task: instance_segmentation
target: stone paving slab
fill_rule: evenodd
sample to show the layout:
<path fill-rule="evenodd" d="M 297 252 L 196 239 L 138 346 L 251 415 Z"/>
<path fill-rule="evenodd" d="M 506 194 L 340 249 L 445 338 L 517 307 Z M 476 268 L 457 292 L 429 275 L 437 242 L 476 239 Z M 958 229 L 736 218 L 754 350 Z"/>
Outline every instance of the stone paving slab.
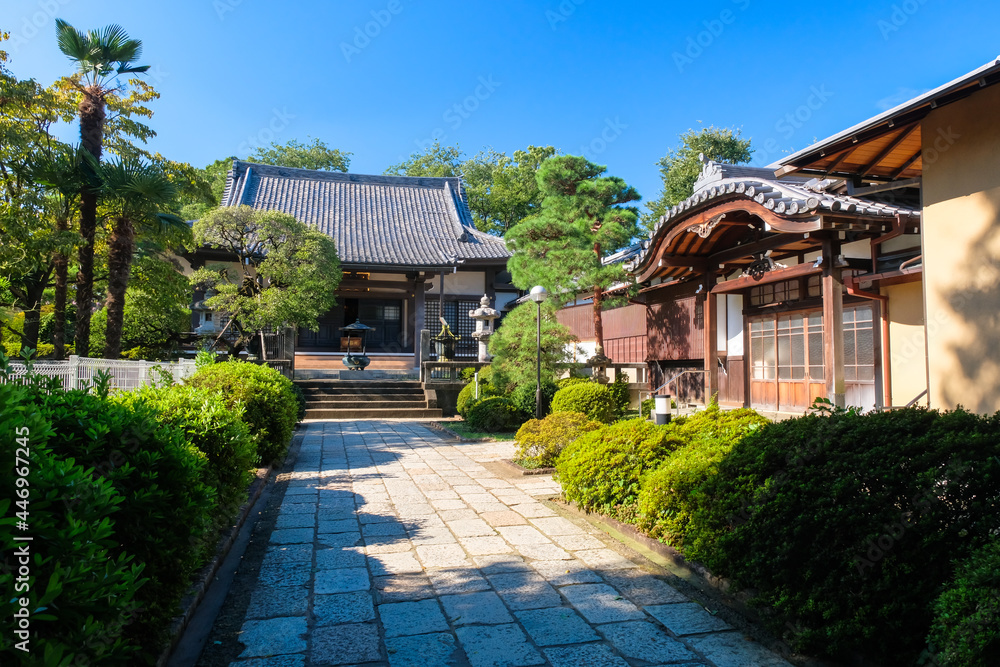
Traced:
<path fill-rule="evenodd" d="M 244 647 L 231 667 L 303 667 L 307 665 L 472 666 L 635 667 L 664 664 L 727 667 L 788 667 L 788 663 L 736 631 L 671 586 L 668 578 L 651 574 L 601 531 L 576 517 L 566 518 L 541 501 L 559 494 L 559 485 L 548 476 L 507 479 L 495 476 L 490 465 L 513 454 L 512 443 L 456 443 L 445 439 L 417 422 L 308 422 L 293 471 L 277 477 L 287 488 L 252 592 L 239 639 Z"/>

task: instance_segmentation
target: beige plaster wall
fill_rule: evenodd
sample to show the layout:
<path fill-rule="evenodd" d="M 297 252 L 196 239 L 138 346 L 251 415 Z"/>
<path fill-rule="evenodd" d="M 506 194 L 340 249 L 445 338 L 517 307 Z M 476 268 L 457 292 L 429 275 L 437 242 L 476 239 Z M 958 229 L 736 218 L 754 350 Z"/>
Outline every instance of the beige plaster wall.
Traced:
<path fill-rule="evenodd" d="M 930 398 L 932 407 L 953 408 L 959 405 L 983 413 L 1000 410 L 1000 213 L 1000 125 L 995 121 L 1000 105 L 1000 85 L 980 90 L 965 99 L 932 111 L 922 122 L 923 152 L 923 252 Z"/>
<path fill-rule="evenodd" d="M 882 289 L 882 294 L 889 297 L 889 328 L 891 375 L 891 405 L 896 406 L 905 405 L 923 391 L 927 386 L 926 346 L 924 320 L 923 290 L 921 282 L 914 282 L 889 286 Z M 927 405 L 926 395 L 916 404 Z"/>
<path fill-rule="evenodd" d="M 445 295 L 484 295 L 486 288 L 486 272 L 470 271 L 460 271 L 458 272 L 445 274 Z M 428 280 L 431 286 L 427 294 L 439 294 L 440 273 Z"/>

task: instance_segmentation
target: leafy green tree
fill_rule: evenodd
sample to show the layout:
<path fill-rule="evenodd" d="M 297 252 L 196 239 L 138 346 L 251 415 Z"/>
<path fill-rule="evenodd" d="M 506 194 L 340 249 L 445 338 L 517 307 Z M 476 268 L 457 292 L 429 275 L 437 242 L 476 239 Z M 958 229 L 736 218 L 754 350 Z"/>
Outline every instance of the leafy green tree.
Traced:
<path fill-rule="evenodd" d="M 131 159 L 96 165 L 101 182 L 102 211 L 109 224 L 109 233 L 107 238 L 108 254 L 107 325 L 105 336 L 104 357 L 110 359 L 120 359 L 126 293 L 136 246 L 136 236 L 141 233 L 186 235 L 189 229 L 179 217 L 162 211 L 175 199 L 175 188 L 159 168 Z"/>
<path fill-rule="evenodd" d="M 540 147 L 531 145 L 525 150 L 516 150 L 511 157 L 492 150 L 483 151 L 460 165 L 460 172 L 465 182 L 469 203 L 477 228 L 488 233 L 502 236 L 517 223 L 541 209 L 542 196 L 537 184 L 536 173 L 542 162 L 556 154 L 556 149 L 551 146 Z"/>
<path fill-rule="evenodd" d="M 391 175 L 422 177 L 453 177 L 461 174 L 462 152 L 458 146 L 442 146 L 436 140 L 433 145 L 411 154 L 409 158 L 400 163 L 390 166 L 384 173 Z"/>
<path fill-rule="evenodd" d="M 24 315 L 23 327 L 7 329 L 21 340 L 23 349 L 38 349 L 41 306 L 55 266 L 55 257 L 71 252 L 74 239 L 66 223 L 66 202 L 38 185 L 36 175 L 40 164 L 70 149 L 52 138 L 50 129 L 59 118 L 53 110 L 53 95 L 31 80 L 19 80 L 6 68 L 6 53 L 0 51 L 0 165 L 0 271 L 7 281 L 3 306 L 22 310 Z"/>
<path fill-rule="evenodd" d="M 657 221 L 670 208 L 692 195 L 695 182 L 702 169 L 701 155 L 708 160 L 732 164 L 744 164 L 750 162 L 753 150 L 749 139 L 742 139 L 740 130 L 710 126 L 697 131 L 691 129 L 680 135 L 681 146 L 670 150 L 657 162 L 664 186 L 659 196 L 647 204 L 647 210 L 642 217 L 643 228 L 649 233 Z"/>
<path fill-rule="evenodd" d="M 335 293 L 341 274 L 335 242 L 328 236 L 281 212 L 256 210 L 248 206 L 218 208 L 196 222 L 194 228 L 195 242 L 230 252 L 238 264 L 210 265 L 196 271 L 190 279 L 195 287 L 213 288 L 217 293 L 205 301 L 207 306 L 228 316 L 238 335 L 229 352 L 236 355 L 247 346 L 255 333 L 266 328 L 295 327 L 318 328 L 318 318 L 335 305 Z M 217 338 L 217 343 L 225 341 L 224 332 Z"/>
<path fill-rule="evenodd" d="M 78 207 L 80 191 L 88 185 L 84 168 L 85 154 L 81 148 L 51 143 L 49 149 L 38 151 L 30 172 L 33 179 L 47 191 L 53 204 L 56 230 L 64 235 L 70 231 Z M 66 315 L 69 268 L 72 247 L 68 236 L 65 245 L 54 250 L 53 258 L 54 288 L 54 318 L 52 334 L 55 360 L 65 359 L 66 332 Z M 72 242 L 77 240 L 74 233 Z"/>
<path fill-rule="evenodd" d="M 635 208 L 624 205 L 640 200 L 638 193 L 620 178 L 605 176 L 606 168 L 578 156 L 557 156 L 544 161 L 537 172 L 538 187 L 544 198 L 539 212 L 511 228 L 505 236 L 513 255 L 508 264 L 515 285 L 522 289 L 541 284 L 559 301 L 565 302 L 570 295 L 582 292 L 592 292 L 596 344 L 603 349 L 602 308 L 606 300 L 604 290 L 615 284 L 629 282 L 621 263 L 604 264 L 603 259 L 628 244 L 636 234 L 638 213 Z"/>
<path fill-rule="evenodd" d="M 168 258 L 140 249 L 131 268 L 131 275 L 125 299 L 121 341 L 122 358 L 165 359 L 173 355 L 183 341 L 184 333 L 190 331 L 191 326 L 189 305 L 191 298 L 191 291 L 188 279 Z M 91 336 L 91 349 L 105 349 L 108 312 L 106 308 L 97 312 L 92 319 Z"/>
<path fill-rule="evenodd" d="M 502 394 L 513 391 L 515 387 L 523 385 L 535 386 L 536 378 L 537 328 L 537 305 L 531 301 L 517 306 L 507 315 L 489 342 L 489 351 L 494 357 L 491 363 L 492 374 L 491 385 Z M 551 299 L 542 304 L 541 366 L 543 383 L 554 383 L 558 375 L 570 361 L 569 345 L 577 339 L 566 326 L 558 322 L 556 315 L 560 306 Z"/>
<path fill-rule="evenodd" d="M 77 109 L 79 120 L 82 146 L 95 160 L 101 161 L 109 95 L 118 101 L 120 97 L 117 79 L 121 74 L 139 74 L 148 70 L 149 66 L 136 66 L 131 63 L 141 57 L 142 47 L 141 41 L 130 38 L 121 26 L 112 24 L 99 31 L 88 31 L 85 35 L 61 19 L 56 19 L 57 40 L 59 49 L 78 67 L 78 71 L 70 80 L 80 94 Z M 80 193 L 80 234 L 83 239 L 78 251 L 77 306 L 76 334 L 77 354 L 88 355 L 90 321 L 93 297 L 93 258 L 98 206 L 97 192 L 85 186 Z M 121 122 L 132 122 L 127 118 L 120 118 Z"/>
<path fill-rule="evenodd" d="M 329 148 L 326 143 L 317 138 L 313 138 L 311 143 L 302 143 L 294 138 L 282 146 L 272 142 L 269 147 L 259 147 L 247 159 L 251 162 L 269 165 L 316 170 L 321 170 L 347 172 L 350 164 L 351 153 Z"/>

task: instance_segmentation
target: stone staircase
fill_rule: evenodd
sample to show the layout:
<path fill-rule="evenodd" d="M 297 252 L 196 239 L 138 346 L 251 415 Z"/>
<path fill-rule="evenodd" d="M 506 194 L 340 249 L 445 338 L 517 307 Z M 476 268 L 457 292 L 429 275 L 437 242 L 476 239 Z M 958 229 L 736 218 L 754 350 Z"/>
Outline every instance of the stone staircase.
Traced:
<path fill-rule="evenodd" d="M 306 410 L 305 419 L 388 419 L 443 418 L 442 409 L 429 406 L 421 382 L 413 380 L 325 380 L 313 379 L 297 381 L 306 398 Z"/>

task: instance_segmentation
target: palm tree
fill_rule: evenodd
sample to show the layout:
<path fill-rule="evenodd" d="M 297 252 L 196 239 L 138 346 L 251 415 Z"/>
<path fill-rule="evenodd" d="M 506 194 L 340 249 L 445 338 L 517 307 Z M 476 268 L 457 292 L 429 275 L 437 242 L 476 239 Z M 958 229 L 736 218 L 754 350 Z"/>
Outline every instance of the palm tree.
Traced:
<path fill-rule="evenodd" d="M 57 143 L 54 148 L 37 155 L 31 167 L 32 179 L 51 193 L 55 202 L 54 211 L 57 232 L 68 239 L 71 219 L 76 208 L 81 190 L 86 187 L 94 188 L 94 183 L 88 183 L 87 176 L 89 172 L 82 148 Z M 69 243 L 54 250 L 53 259 L 55 281 L 53 342 L 55 349 L 54 358 L 65 359 L 66 308 L 67 302 L 69 260 L 73 243 Z"/>
<path fill-rule="evenodd" d="M 108 286 L 106 302 L 107 324 L 104 357 L 108 359 L 120 358 L 126 292 L 136 245 L 136 236 L 141 231 L 163 234 L 173 230 L 189 236 L 190 230 L 184 221 L 172 214 L 162 212 L 173 200 L 176 193 L 173 185 L 159 168 L 131 159 L 101 164 L 98 170 L 102 184 L 101 191 L 102 209 L 110 227 L 108 239 Z"/>
<path fill-rule="evenodd" d="M 102 30 L 82 33 L 61 19 L 56 19 L 58 48 L 79 67 L 73 80 L 82 95 L 78 104 L 82 147 L 99 163 L 102 153 L 107 95 L 119 89 L 115 81 L 120 74 L 144 73 L 149 66 L 132 66 L 132 62 L 141 56 L 142 42 L 130 38 L 120 25 L 109 25 Z M 80 233 L 83 240 L 78 252 L 76 343 L 78 355 L 86 356 L 89 351 L 90 320 L 93 298 L 93 264 L 94 238 L 97 221 L 97 194 L 89 188 L 82 188 L 80 196 Z"/>

